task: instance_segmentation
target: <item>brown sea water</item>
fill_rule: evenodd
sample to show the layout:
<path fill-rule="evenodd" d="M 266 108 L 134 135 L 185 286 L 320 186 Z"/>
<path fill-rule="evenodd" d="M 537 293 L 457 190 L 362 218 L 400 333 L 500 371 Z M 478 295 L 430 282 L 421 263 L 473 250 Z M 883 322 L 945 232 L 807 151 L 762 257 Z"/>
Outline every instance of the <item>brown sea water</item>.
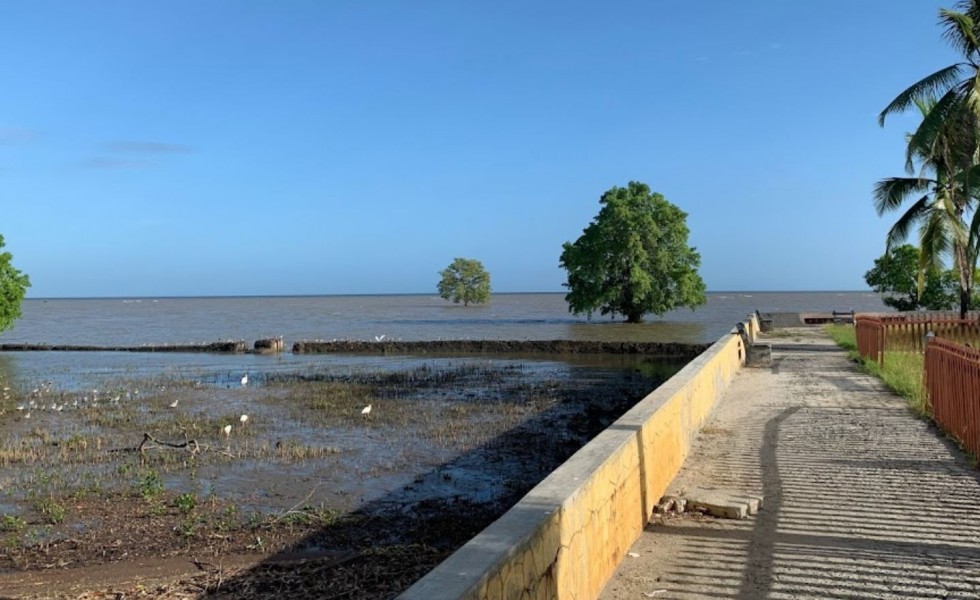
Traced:
<path fill-rule="evenodd" d="M 0 334 L 0 343 L 122 345 L 211 342 L 220 339 L 242 339 L 249 341 L 265 337 L 284 336 L 288 347 L 293 341 L 323 339 L 373 340 L 377 336 L 408 340 L 462 339 L 647 341 L 712 342 L 753 311 L 829 311 L 833 310 L 884 311 L 879 295 L 868 292 L 720 292 L 708 294 L 708 303 L 696 310 L 678 309 L 639 325 L 624 324 L 596 314 L 591 320 L 570 314 L 563 294 L 495 294 L 488 305 L 463 307 L 430 295 L 274 297 L 86 299 L 27 299 L 23 305 L 23 316 L 10 331 Z"/>
<path fill-rule="evenodd" d="M 752 311 L 884 311 L 880 298 L 871 292 L 721 292 L 708 294 L 708 304 L 696 310 L 679 309 L 641 324 L 628 324 L 595 314 L 592 319 L 570 314 L 563 294 L 495 294 L 488 305 L 463 307 L 430 295 L 186 298 L 29 299 L 23 303 L 23 316 L 10 331 L 0 334 L 0 343 L 63 344 L 107 346 L 122 345 L 200 343 L 232 339 L 250 342 L 261 338 L 283 336 L 287 350 L 293 342 L 303 340 L 374 340 L 380 338 L 398 340 L 463 340 L 467 339 L 640 341 L 712 343 Z M 159 376 L 195 380 L 218 386 L 234 384 L 246 370 L 257 384 L 267 373 L 319 368 L 411 368 L 418 360 L 410 357 L 297 356 L 287 353 L 280 356 L 118 353 L 0 352 L 0 378 L 25 387 L 48 381 L 61 388 L 95 387 L 115 379 L 136 379 Z M 574 362 L 564 357 L 541 357 L 550 369 Z M 609 362 L 623 359 L 574 358 L 576 362 Z"/>

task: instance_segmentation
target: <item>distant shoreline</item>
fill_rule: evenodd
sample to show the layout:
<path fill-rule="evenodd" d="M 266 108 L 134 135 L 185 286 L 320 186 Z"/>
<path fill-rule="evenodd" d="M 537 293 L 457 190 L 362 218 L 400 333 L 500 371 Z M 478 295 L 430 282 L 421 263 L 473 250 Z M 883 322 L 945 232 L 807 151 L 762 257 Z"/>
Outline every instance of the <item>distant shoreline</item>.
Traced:
<path fill-rule="evenodd" d="M 363 293 L 309 294 L 231 295 L 169 296 L 165 295 L 153 296 L 70 296 L 26 297 L 24 301 L 103 300 L 195 300 L 260 299 L 291 298 L 330 298 L 375 297 L 438 297 L 436 292 L 422 293 Z M 867 290 L 714 290 L 706 292 L 710 295 L 737 294 L 877 294 L 868 288 Z M 559 295 L 566 295 L 565 291 L 550 292 L 545 290 L 540 292 L 493 292 L 491 299 L 496 296 Z"/>

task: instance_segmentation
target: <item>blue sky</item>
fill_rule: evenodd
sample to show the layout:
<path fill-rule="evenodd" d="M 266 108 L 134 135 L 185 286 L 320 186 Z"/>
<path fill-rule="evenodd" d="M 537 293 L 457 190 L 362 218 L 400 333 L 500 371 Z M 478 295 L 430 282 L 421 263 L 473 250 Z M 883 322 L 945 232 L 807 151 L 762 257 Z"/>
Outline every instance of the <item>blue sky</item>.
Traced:
<path fill-rule="evenodd" d="M 920 0 L 787 0 L 626 2 L 426 1 L 2 1 L 0 12 L 0 228 L 16 266 L 32 277 L 31 297 L 86 296 L 388 293 L 433 292 L 441 270 L 456 256 L 482 259 L 497 291 L 562 291 L 561 243 L 576 239 L 599 209 L 598 199 L 609 187 L 642 180 L 685 211 L 709 290 L 862 290 L 864 273 L 881 253 L 889 220 L 876 217 L 869 194 L 876 180 L 903 173 L 903 133 L 916 125 L 911 115 L 878 127 L 875 116 L 901 89 L 956 59 L 936 25 L 939 3 Z"/>

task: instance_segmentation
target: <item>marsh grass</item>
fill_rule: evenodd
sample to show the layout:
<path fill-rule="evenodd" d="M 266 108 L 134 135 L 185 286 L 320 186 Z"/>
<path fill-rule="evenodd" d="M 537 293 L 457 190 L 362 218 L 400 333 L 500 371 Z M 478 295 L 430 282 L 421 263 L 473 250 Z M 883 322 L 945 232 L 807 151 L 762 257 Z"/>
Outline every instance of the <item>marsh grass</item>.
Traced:
<path fill-rule="evenodd" d="M 361 487 L 384 486 L 391 472 L 419 476 L 420 493 L 444 493 L 472 465 L 466 462 L 460 471 L 439 466 L 473 453 L 514 468 L 500 467 L 511 493 L 521 495 L 554 466 L 547 461 L 582 444 L 584 425 L 599 426 L 591 410 L 622 402 L 627 379 L 640 397 L 654 387 L 652 380 L 617 369 L 571 372 L 564 365 L 543 367 L 488 362 L 454 363 L 393 371 L 324 370 L 299 374 L 273 375 L 248 388 L 207 386 L 191 381 L 134 381 L 83 392 L 61 392 L 45 388 L 2 399 L 0 460 L 7 502 L 20 508 L 5 524 L 3 538 L 33 552 L 49 540 L 90 536 L 93 541 L 109 519 L 137 547 L 149 537 L 159 537 L 160 552 L 187 545 L 222 545 L 222 550 L 271 550 L 283 543 L 282 529 L 292 535 L 350 520 Z M 145 433 L 164 443 L 198 442 L 192 450 L 153 443 L 135 452 Z M 30 420 L 16 406 L 34 401 Z M 366 415 L 360 413 L 369 403 L 374 409 Z"/>
<path fill-rule="evenodd" d="M 924 356 L 918 352 L 888 351 L 884 352 L 883 367 L 876 362 L 863 359 L 857 351 L 855 327 L 851 325 L 826 325 L 825 330 L 838 345 L 847 350 L 850 358 L 858 362 L 864 371 L 881 379 L 888 388 L 905 398 L 913 410 L 920 416 L 929 417 L 928 399 L 923 385 L 924 363 Z"/>

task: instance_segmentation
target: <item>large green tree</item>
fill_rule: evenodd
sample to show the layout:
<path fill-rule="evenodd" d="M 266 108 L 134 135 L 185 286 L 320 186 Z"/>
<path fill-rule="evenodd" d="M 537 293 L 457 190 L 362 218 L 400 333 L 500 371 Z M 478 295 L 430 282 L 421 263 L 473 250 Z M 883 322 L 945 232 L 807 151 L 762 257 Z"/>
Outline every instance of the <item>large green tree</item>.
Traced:
<path fill-rule="evenodd" d="M 21 304 L 27 289 L 30 285 L 29 277 L 12 266 L 12 254 L 8 252 L 0 252 L 0 331 L 11 328 L 13 323 L 21 314 Z M 0 234 L 0 251 L 5 245 L 4 238 Z"/>
<path fill-rule="evenodd" d="M 875 200 L 879 213 L 896 208 L 906 200 L 921 195 L 904 214 L 888 236 L 890 245 L 915 225 L 919 227 L 922 258 L 920 273 L 924 273 L 927 264 L 937 264 L 945 254 L 950 255 L 959 278 L 960 310 L 963 316 L 969 308 L 980 239 L 980 214 L 976 209 L 978 170 L 978 124 L 980 120 L 980 0 L 960 0 L 953 9 L 940 9 L 939 17 L 945 38 L 962 57 L 962 61 L 941 69 L 917 82 L 898 95 L 879 115 L 879 123 L 884 125 L 886 117 L 917 106 L 924 116 L 916 131 L 909 136 L 906 154 L 906 169 L 911 176 L 919 167 L 923 172 L 916 178 L 897 178 L 881 181 L 876 189 Z"/>
<path fill-rule="evenodd" d="M 439 272 L 441 279 L 437 286 L 438 292 L 442 298 L 458 303 L 462 302 L 466 306 L 470 304 L 480 304 L 488 302 L 490 298 L 490 276 L 480 261 L 475 259 L 455 258 L 453 262 L 445 269 Z"/>
<path fill-rule="evenodd" d="M 574 243 L 565 242 L 559 265 L 568 271 L 566 301 L 572 313 L 589 315 L 598 310 L 601 314 L 622 315 L 631 323 L 641 322 L 645 314 L 661 315 L 670 310 L 682 306 L 694 308 L 705 303 L 705 285 L 697 271 L 700 264 L 700 256 L 693 247 L 688 246 L 687 214 L 643 183 L 631 182 L 624 188 L 615 186 L 601 196 L 599 213 Z"/>
<path fill-rule="evenodd" d="M 957 276 L 954 272 L 933 267 L 929 267 L 923 275 L 920 286 L 920 250 L 913 245 L 904 244 L 892 248 L 885 254 L 874 261 L 874 266 L 864 276 L 866 282 L 876 292 L 881 294 L 884 304 L 900 311 L 913 311 L 921 309 L 936 310 L 948 310 L 954 306 L 958 298 L 958 285 Z"/>

